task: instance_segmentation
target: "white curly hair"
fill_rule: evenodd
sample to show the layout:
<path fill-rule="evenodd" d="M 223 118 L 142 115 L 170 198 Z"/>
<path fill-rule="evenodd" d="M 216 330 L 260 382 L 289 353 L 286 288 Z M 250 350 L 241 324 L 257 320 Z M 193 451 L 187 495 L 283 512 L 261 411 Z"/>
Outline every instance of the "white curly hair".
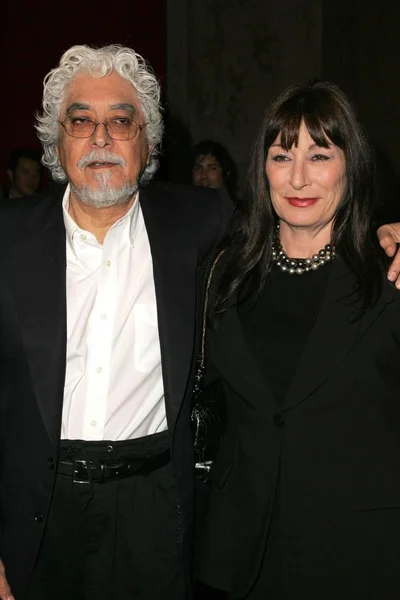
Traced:
<path fill-rule="evenodd" d="M 36 127 L 38 135 L 43 147 L 42 163 L 50 169 L 54 181 L 66 182 L 67 178 L 63 168 L 59 163 L 56 151 L 59 139 L 59 118 L 67 87 L 73 78 L 80 72 L 84 72 L 96 78 L 100 78 L 115 72 L 132 84 L 138 95 L 146 124 L 146 129 L 148 144 L 154 147 L 150 161 L 142 174 L 141 183 L 145 183 L 151 179 L 158 167 L 157 157 L 163 133 L 163 124 L 160 101 L 161 92 L 159 83 L 152 69 L 144 59 L 132 49 L 115 44 L 98 48 L 94 48 L 86 45 L 76 45 L 72 47 L 63 54 L 57 67 L 51 70 L 45 77 L 42 105 L 43 110 L 36 115 Z"/>

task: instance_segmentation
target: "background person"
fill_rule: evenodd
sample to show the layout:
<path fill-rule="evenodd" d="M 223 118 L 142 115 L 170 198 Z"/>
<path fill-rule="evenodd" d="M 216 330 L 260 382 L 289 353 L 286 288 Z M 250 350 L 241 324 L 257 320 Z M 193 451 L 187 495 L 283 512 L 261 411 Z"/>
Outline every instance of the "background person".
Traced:
<path fill-rule="evenodd" d="M 237 169 L 233 160 L 227 149 L 221 143 L 211 140 L 203 140 L 194 146 L 192 150 L 192 181 L 194 185 L 228 191 L 227 192 L 234 203 L 236 201 Z"/>
<path fill-rule="evenodd" d="M 29 148 L 20 148 L 12 152 L 9 158 L 7 170 L 7 174 L 10 182 L 9 198 L 19 198 L 37 193 L 40 189 L 42 177 L 42 168 L 39 151 Z"/>

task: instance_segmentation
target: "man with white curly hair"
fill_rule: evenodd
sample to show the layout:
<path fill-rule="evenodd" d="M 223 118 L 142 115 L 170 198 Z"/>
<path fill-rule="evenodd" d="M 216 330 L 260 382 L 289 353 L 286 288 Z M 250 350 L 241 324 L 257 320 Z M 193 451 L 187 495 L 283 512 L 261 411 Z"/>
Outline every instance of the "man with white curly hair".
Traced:
<path fill-rule="evenodd" d="M 19 600 L 76 599 L 87 600 L 183 600 L 191 597 L 191 568 L 193 504 L 193 464 L 190 419 L 195 360 L 200 337 L 206 259 L 224 233 L 232 211 L 214 191 L 150 181 L 157 168 L 157 155 L 163 132 L 158 81 L 141 56 L 128 48 L 115 45 L 96 49 L 86 46 L 72 46 L 44 80 L 43 111 L 37 116 L 37 130 L 44 149 L 43 164 L 50 169 L 54 180 L 65 184 L 60 190 L 2 205 L 0 217 L 1 260 L 0 319 L 0 448 L 0 598 Z"/>

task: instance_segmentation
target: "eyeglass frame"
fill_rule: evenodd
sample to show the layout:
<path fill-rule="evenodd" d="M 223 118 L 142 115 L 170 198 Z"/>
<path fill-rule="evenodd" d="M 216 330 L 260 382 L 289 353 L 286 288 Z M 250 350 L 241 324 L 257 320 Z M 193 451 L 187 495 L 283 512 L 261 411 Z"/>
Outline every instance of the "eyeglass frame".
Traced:
<path fill-rule="evenodd" d="M 96 132 L 97 128 L 100 124 L 104 125 L 106 131 L 108 136 L 112 139 L 118 141 L 126 141 L 130 140 L 135 139 L 138 134 L 138 132 L 142 130 L 148 123 L 140 124 L 132 118 L 131 120 L 137 127 L 136 133 L 131 137 L 125 139 L 121 139 L 115 138 L 111 135 L 108 129 L 107 124 L 109 120 L 102 122 L 97 122 L 91 119 L 85 117 L 86 120 L 94 125 L 94 128 L 92 132 L 89 136 L 77 136 L 73 135 L 67 131 L 65 124 L 66 121 L 71 121 L 71 117 L 67 117 L 62 121 L 57 122 L 62 125 L 67 135 L 76 139 L 90 139 Z"/>

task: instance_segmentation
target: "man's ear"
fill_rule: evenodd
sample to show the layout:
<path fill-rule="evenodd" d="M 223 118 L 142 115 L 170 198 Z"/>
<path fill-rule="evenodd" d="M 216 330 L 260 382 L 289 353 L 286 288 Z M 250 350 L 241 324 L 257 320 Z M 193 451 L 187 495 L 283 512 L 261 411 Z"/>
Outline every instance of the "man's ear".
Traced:
<path fill-rule="evenodd" d="M 12 185 L 13 183 L 14 175 L 12 170 L 11 169 L 7 169 L 7 174 L 9 179 L 11 183 Z"/>

